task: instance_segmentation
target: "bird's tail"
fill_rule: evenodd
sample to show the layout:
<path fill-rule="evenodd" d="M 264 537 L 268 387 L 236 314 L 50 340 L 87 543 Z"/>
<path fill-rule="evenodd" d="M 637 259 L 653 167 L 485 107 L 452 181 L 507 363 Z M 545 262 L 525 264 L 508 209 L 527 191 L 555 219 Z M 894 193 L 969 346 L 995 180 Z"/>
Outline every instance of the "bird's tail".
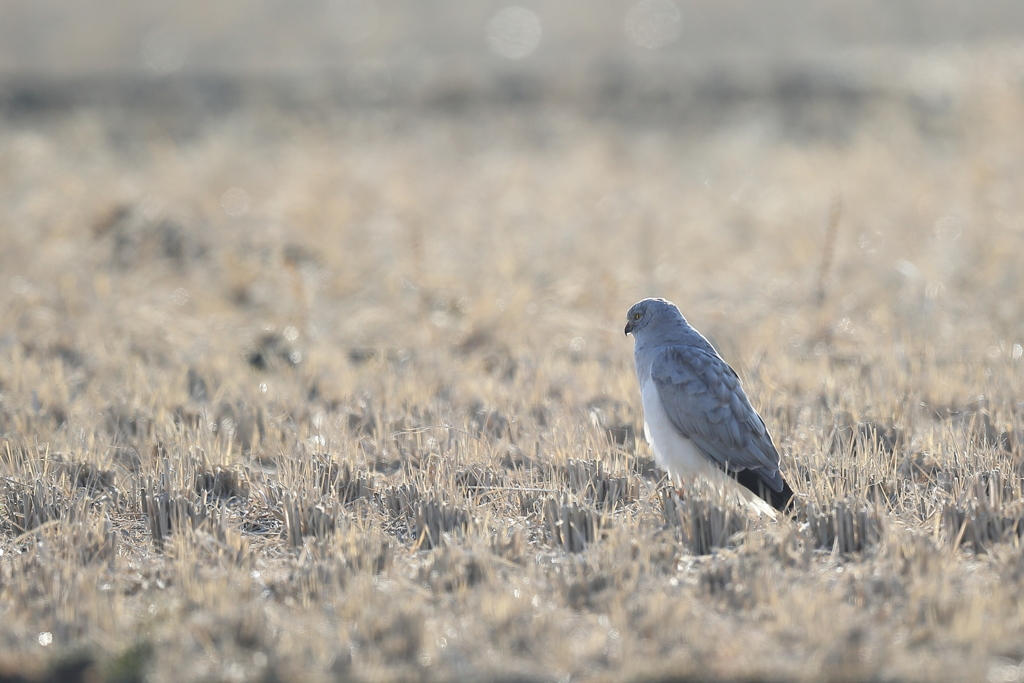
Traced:
<path fill-rule="evenodd" d="M 773 519 L 777 519 L 777 512 L 767 500 L 761 497 L 744 485 L 739 485 L 736 477 L 732 474 L 726 475 L 726 473 L 716 467 L 710 467 L 703 474 L 707 483 L 712 485 L 713 489 L 733 503 L 743 506 L 758 516 Z"/>
<path fill-rule="evenodd" d="M 723 496 L 723 500 L 733 504 L 745 507 L 758 516 L 773 519 L 777 519 L 777 512 L 766 498 L 760 497 L 758 493 L 739 481 L 734 473 L 727 474 L 720 468 L 712 465 L 709 461 L 705 460 L 698 464 L 697 472 L 692 472 L 685 478 L 675 475 L 671 476 L 677 487 L 688 489 L 696 485 L 699 492 L 701 483 L 708 485 L 715 495 Z"/>
<path fill-rule="evenodd" d="M 739 484 L 752 492 L 780 512 L 789 512 L 794 497 L 794 493 L 786 481 L 782 478 L 782 487 L 781 491 L 776 491 L 754 470 L 745 469 L 735 472 L 730 472 L 729 476 L 736 480 Z"/>

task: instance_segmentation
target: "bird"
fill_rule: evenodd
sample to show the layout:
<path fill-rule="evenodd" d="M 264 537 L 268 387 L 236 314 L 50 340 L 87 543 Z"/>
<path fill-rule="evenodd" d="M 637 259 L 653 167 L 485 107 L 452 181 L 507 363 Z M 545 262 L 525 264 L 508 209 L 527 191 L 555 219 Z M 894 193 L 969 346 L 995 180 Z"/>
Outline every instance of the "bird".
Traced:
<path fill-rule="evenodd" d="M 759 515 L 773 518 L 791 505 L 794 493 L 780 471 L 778 451 L 763 420 L 750 403 L 737 374 L 703 335 L 690 325 L 675 304 L 662 298 L 646 298 L 633 305 L 627 313 L 626 335 L 633 335 L 635 368 L 641 392 L 645 436 L 652 449 L 656 463 L 680 486 L 699 477 L 747 505 Z"/>

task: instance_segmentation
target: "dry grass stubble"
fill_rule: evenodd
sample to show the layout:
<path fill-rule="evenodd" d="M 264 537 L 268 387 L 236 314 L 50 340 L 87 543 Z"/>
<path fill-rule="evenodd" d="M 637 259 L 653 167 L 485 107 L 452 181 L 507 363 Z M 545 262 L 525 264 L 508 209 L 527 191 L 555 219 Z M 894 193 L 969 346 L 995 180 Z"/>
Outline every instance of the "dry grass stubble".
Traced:
<path fill-rule="evenodd" d="M 753 107 L 715 129 L 623 124 L 556 108 L 446 113 L 354 110 L 309 122 L 248 109 L 201 121 L 185 136 L 158 119 L 129 123 L 115 112 L 83 111 L 6 126 L 0 137 L 0 443 L 0 650 L 10 671 L 87 668 L 110 679 L 149 670 L 152 680 L 404 679 L 914 679 L 1002 676 L 1021 658 L 1023 359 L 1022 101 L 1019 92 L 967 70 L 949 109 L 934 113 L 883 100 L 840 140 L 786 136 L 783 110 Z M 802 497 L 795 521 L 754 524 L 705 494 L 682 500 L 660 480 L 636 434 L 642 423 L 622 312 L 641 295 L 672 297 L 736 367 L 780 445 L 788 477 Z M 842 200 L 831 266 L 819 273 L 831 202 Z"/>

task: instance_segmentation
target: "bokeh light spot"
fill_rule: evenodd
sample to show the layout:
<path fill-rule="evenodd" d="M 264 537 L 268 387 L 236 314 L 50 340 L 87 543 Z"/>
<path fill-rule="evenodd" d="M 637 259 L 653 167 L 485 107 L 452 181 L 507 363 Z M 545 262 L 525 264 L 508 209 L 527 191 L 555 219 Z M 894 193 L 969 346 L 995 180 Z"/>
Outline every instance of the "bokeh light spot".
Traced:
<path fill-rule="evenodd" d="M 142 41 L 141 48 L 141 56 L 146 67 L 155 74 L 167 74 L 172 73 L 180 69 L 186 61 L 190 46 L 188 38 L 180 32 L 169 27 L 159 27 L 146 34 Z"/>
<path fill-rule="evenodd" d="M 227 215 L 235 218 L 240 217 L 249 211 L 250 207 L 250 201 L 248 193 L 243 189 L 235 187 L 224 192 L 220 200 L 220 204 L 222 208 Z"/>
<path fill-rule="evenodd" d="M 665 46 L 676 40 L 682 32 L 682 17 L 680 11 L 671 0 L 640 0 L 628 12 L 625 19 L 625 31 L 630 40 L 643 47 L 654 50 Z"/>
<path fill-rule="evenodd" d="M 380 21 L 380 12 L 375 2 L 371 0 L 335 0 L 328 5 L 328 22 L 337 30 L 339 37 L 347 44 L 358 44 L 363 43 L 373 36 Z"/>
<path fill-rule="evenodd" d="M 487 39 L 493 52 L 509 59 L 521 59 L 533 53 L 539 45 L 542 34 L 541 22 L 537 14 L 526 8 L 518 6 L 508 6 L 496 13 L 489 21 L 487 27 Z"/>

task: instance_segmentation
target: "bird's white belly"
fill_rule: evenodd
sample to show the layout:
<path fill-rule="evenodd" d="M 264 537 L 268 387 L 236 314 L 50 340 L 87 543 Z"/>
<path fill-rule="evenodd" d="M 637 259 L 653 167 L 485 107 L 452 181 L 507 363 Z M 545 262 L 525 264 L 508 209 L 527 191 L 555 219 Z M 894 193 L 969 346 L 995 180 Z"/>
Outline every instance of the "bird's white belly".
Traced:
<path fill-rule="evenodd" d="M 641 388 L 641 393 L 644 416 L 644 426 L 645 436 L 653 451 L 656 463 L 669 473 L 670 477 L 677 482 L 699 476 L 713 476 L 718 472 L 718 468 L 706 458 L 692 441 L 681 434 L 671 422 L 663 406 L 655 384 L 649 379 Z"/>

